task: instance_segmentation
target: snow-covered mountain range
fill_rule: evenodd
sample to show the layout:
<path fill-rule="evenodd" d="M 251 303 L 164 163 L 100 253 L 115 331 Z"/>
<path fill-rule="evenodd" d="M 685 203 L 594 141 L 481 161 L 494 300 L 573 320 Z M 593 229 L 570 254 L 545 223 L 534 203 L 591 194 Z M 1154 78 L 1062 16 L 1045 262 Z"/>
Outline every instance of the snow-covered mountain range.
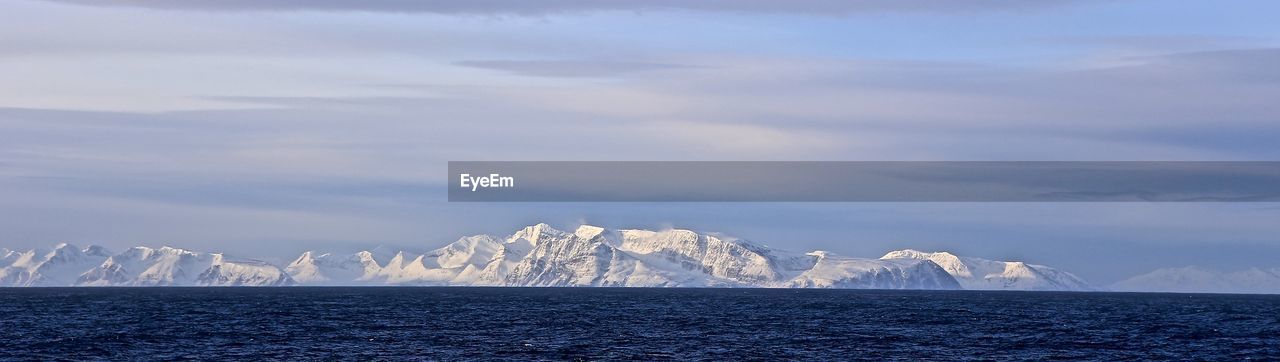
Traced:
<path fill-rule="evenodd" d="M 1231 272 L 1225 272 L 1193 266 L 1174 268 L 1163 268 L 1112 284 L 1111 289 L 1117 291 L 1185 292 L 1226 293 L 1280 294 L 1280 268 L 1263 269 L 1253 268 Z"/>
<path fill-rule="evenodd" d="M 284 268 L 297 283 L 320 285 L 440 285 L 672 287 L 792 287 L 926 289 L 957 289 L 961 286 L 939 266 L 929 261 L 904 259 L 884 260 L 843 257 L 824 252 L 802 254 L 776 250 L 744 240 L 717 234 L 702 234 L 686 230 L 610 230 L 585 224 L 572 232 L 557 230 L 543 223 L 524 228 L 504 238 L 481 235 L 462 238 L 441 248 L 417 255 L 400 251 L 383 264 L 369 251 L 346 255 L 306 252 Z"/>
<path fill-rule="evenodd" d="M 757 243 L 715 233 L 700 233 L 688 230 L 613 230 L 584 224 L 571 232 L 558 230 L 544 223 L 525 227 L 505 237 L 482 235 L 464 237 L 428 253 L 392 252 L 378 249 L 351 253 L 305 252 L 286 265 L 167 247 L 135 247 L 116 254 L 97 246 L 81 248 L 63 243 L 47 250 L 12 251 L 0 248 L 0 286 L 269 286 L 292 285 L 382 285 L 716 287 L 930 289 L 1099 291 L 1072 273 L 1045 266 L 1013 261 L 998 261 L 954 255 L 947 252 L 924 252 L 909 249 L 889 252 L 879 259 L 854 258 L 823 251 L 800 253 L 774 249 Z M 1116 284 L 1115 290 L 1277 292 L 1280 270 L 1254 270 L 1227 274 L 1185 269 L 1163 269 Z"/>
<path fill-rule="evenodd" d="M 1046 291 L 1087 291 L 1096 289 L 1086 282 L 1073 274 L 1042 265 L 1027 264 L 1022 262 L 995 261 L 978 258 L 957 256 L 947 252 L 924 252 L 909 249 L 886 253 L 881 259 L 902 259 L 929 260 L 939 265 L 958 281 L 964 289 L 975 290 L 1023 290 Z"/>
<path fill-rule="evenodd" d="M 242 285 L 263 286 L 291 285 L 293 280 L 278 267 L 259 261 L 230 259 L 219 253 L 201 253 L 168 247 L 159 248 L 135 247 L 115 255 L 96 245 L 81 249 L 71 244 L 60 244 L 49 250 L 31 250 L 23 252 L 0 250 L 0 286 L 238 286 Z"/>

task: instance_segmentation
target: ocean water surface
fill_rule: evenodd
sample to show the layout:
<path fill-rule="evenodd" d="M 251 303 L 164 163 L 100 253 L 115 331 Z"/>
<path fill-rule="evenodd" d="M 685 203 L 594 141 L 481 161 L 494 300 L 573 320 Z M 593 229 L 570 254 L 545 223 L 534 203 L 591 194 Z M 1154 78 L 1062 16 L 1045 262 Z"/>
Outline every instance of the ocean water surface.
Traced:
<path fill-rule="evenodd" d="M 1280 359 L 1280 296 L 1186 294 L 748 289 L 489 288 L 469 287 L 285 287 L 281 288 L 0 288 L 0 359 L 321 359 L 499 359 L 522 360 L 603 359 L 886 359 L 1043 358 Z"/>

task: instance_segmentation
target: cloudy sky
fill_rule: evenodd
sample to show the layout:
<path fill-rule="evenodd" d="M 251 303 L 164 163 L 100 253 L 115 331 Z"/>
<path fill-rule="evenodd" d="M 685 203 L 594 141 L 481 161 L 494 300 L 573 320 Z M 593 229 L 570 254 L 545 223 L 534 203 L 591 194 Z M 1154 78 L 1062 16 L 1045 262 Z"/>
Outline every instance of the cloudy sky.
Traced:
<path fill-rule="evenodd" d="M 1280 251 L 1280 205 L 1264 203 L 1212 204 L 1056 204 L 1052 203 L 826 204 L 771 203 L 749 204 L 448 204 L 443 188 L 447 160 L 1280 160 L 1280 21 L 1280 3 L 1269 1 L 916 0 L 678 1 L 669 0 L 561 1 L 476 0 L 467 2 L 294 0 L 171 1 L 151 0 L 13 0 L 0 5 L 0 214 L 0 247 L 27 248 L 65 241 L 114 247 L 163 244 L 283 259 L 306 248 L 353 248 L 377 245 L 426 250 L 468 233 L 504 234 L 539 220 L 566 228 L 585 222 L 613 227 L 682 227 L 729 233 L 785 249 L 820 249 L 869 258 L 895 248 L 945 249 L 990 258 L 1017 258 L 1066 268 L 1100 284 L 1165 266 L 1199 265 L 1225 269 L 1275 265 Z"/>

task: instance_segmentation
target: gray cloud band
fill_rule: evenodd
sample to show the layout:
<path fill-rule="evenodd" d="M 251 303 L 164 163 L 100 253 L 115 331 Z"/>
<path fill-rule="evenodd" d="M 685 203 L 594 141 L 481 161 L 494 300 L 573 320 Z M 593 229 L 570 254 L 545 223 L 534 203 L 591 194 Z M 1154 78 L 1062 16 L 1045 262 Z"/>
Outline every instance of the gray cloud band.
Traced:
<path fill-rule="evenodd" d="M 771 162 L 677 162 L 655 161 L 627 162 L 565 161 L 529 162 L 453 161 L 448 164 L 449 189 L 448 196 L 450 202 L 1275 202 L 1280 201 L 1280 162 L 961 162 Z"/>
<path fill-rule="evenodd" d="M 415 0 L 232 0 L 210 1 L 176 0 L 51 0 L 66 3 L 99 6 L 130 6 L 162 9 L 216 11 L 288 11 L 299 10 L 463 14 L 548 14 L 591 11 L 652 11 L 677 10 L 759 13 L 838 14 L 878 12 L 950 12 L 1011 10 L 1046 7 L 1086 1 L 1082 0 L 969 0 L 965 1 L 943 0 L 792 0 L 786 1 L 764 0 L 611 0 L 607 1 L 547 0 L 538 1 L 516 0 L 427 1 Z"/>

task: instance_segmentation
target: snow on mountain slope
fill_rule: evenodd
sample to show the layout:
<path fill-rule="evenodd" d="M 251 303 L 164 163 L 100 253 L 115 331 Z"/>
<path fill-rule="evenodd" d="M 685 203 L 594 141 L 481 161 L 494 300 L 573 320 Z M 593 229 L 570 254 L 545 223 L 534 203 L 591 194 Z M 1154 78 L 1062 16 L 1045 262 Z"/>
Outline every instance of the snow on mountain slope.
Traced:
<path fill-rule="evenodd" d="M 536 237 L 531 251 L 518 263 L 511 267 L 504 279 L 504 285 L 532 286 L 676 286 L 691 282 L 698 278 L 682 277 L 681 273 L 665 272 L 643 264 L 635 257 L 618 249 L 606 242 L 602 227 L 583 226 L 571 234 L 552 229 L 544 224 L 535 225 L 538 235 L 523 235 Z"/>
<path fill-rule="evenodd" d="M 154 249 L 146 247 L 134 247 L 122 253 L 109 257 L 99 265 L 80 274 L 75 284 L 87 286 L 109 286 L 116 285 L 139 286 L 226 286 L 249 285 L 288 285 L 294 283 L 280 268 L 263 262 L 250 260 L 228 260 L 220 253 L 200 253 L 169 247 Z"/>
<path fill-rule="evenodd" d="M 476 273 L 472 282 L 475 285 L 485 285 L 496 286 L 505 283 L 507 273 L 518 264 L 529 254 L 533 247 L 533 243 L 525 238 L 510 238 L 500 245 L 498 249 L 490 259 L 480 271 Z"/>
<path fill-rule="evenodd" d="M 423 254 L 418 261 L 414 263 L 414 269 L 406 271 L 406 275 L 411 277 L 419 283 L 445 285 L 466 285 L 474 283 L 479 277 L 480 270 L 484 268 L 502 248 L 502 244 L 493 237 L 486 235 L 477 235 L 462 238 L 441 248 Z"/>
<path fill-rule="evenodd" d="M 955 289 L 955 280 L 935 265 L 925 262 L 892 262 L 865 260 L 855 268 L 852 258 L 835 258 L 847 263 L 829 261 L 821 265 L 817 256 L 779 251 L 746 241 L 717 234 L 701 234 L 687 230 L 628 230 L 612 231 L 597 226 L 583 225 L 571 233 L 557 230 L 544 223 L 521 229 L 506 240 L 483 270 L 476 284 L 519 286 L 650 286 L 806 287 L 811 286 L 834 287 Z"/>
<path fill-rule="evenodd" d="M 410 254 L 402 251 L 394 254 L 392 258 L 385 262 L 377 274 L 377 278 L 391 284 L 401 284 L 413 279 L 414 275 L 413 271 L 417 270 L 422 268 L 415 268 L 413 264 L 416 262 L 420 266 L 421 264 L 418 255 Z"/>
<path fill-rule="evenodd" d="M 938 265 L 957 280 L 964 289 L 979 290 L 1026 290 L 1055 291 L 1086 291 L 1095 289 L 1086 282 L 1072 274 L 1042 265 L 1035 265 L 1018 262 L 995 261 L 979 258 L 958 256 L 945 252 L 924 252 L 907 249 L 888 253 L 880 258 L 885 260 L 898 259 L 929 260 Z"/>
<path fill-rule="evenodd" d="M 297 283 L 316 285 L 358 285 L 377 278 L 381 268 L 373 256 L 372 252 L 364 251 L 348 255 L 340 255 L 328 253 L 318 254 L 312 251 L 307 251 L 285 267 L 285 272 Z"/>
<path fill-rule="evenodd" d="M 74 284 L 80 273 L 101 263 L 106 259 L 103 248 L 95 246 L 85 249 L 81 249 L 73 245 L 63 243 L 56 246 L 51 250 L 32 250 L 24 252 L 9 252 L 4 258 L 7 262 L 5 267 L 0 268 L 0 285 L 13 286 L 66 286 Z"/>
<path fill-rule="evenodd" d="M 194 284 L 204 286 L 277 286 L 294 284 L 291 278 L 280 268 L 265 262 L 253 260 L 228 260 L 221 254 L 212 254 L 213 258 L 211 265 L 197 277 Z"/>
<path fill-rule="evenodd" d="M 426 254 L 431 267 L 447 268 L 451 269 L 458 268 L 464 268 L 468 266 L 484 266 L 500 248 L 500 243 L 492 237 L 487 235 L 475 235 L 477 236 L 464 237 L 446 246 Z"/>
<path fill-rule="evenodd" d="M 23 252 L 9 252 L 4 255 L 5 266 L 0 269 L 0 285 L 11 286 L 69 286 L 78 285 L 97 286 L 120 285 L 284 285 L 292 282 L 279 268 L 262 262 L 243 260 L 227 260 L 220 254 L 203 254 L 167 247 L 159 249 L 136 247 L 116 255 L 99 246 L 93 246 L 83 249 L 67 244 L 60 244 L 49 250 L 36 249 Z"/>
<path fill-rule="evenodd" d="M 306 251 L 283 268 L 256 260 L 231 260 L 218 253 L 203 253 L 168 247 L 156 248 L 136 247 L 114 255 L 97 246 L 81 249 L 63 244 L 52 250 L 0 251 L 0 285 L 168 286 L 174 285 L 454 285 L 537 286 L 698 287 L 952 289 L 1086 290 L 1088 285 L 1068 273 L 1037 265 L 960 257 L 945 253 L 926 253 L 910 250 L 892 252 L 879 259 L 850 258 L 819 251 L 804 254 L 779 250 L 726 235 L 685 230 L 613 230 L 584 224 L 571 232 L 561 231 L 543 223 L 522 228 L 504 238 L 485 235 L 468 236 L 426 253 L 399 251 L 381 247 L 351 254 Z"/>
<path fill-rule="evenodd" d="M 73 284 L 81 273 L 85 270 L 101 263 L 107 258 L 102 249 L 96 247 L 83 250 L 68 244 L 59 244 L 34 271 L 35 276 L 34 285 L 49 286 L 64 286 Z"/>
<path fill-rule="evenodd" d="M 622 230 L 619 249 L 650 259 L 660 259 L 686 270 L 708 274 L 713 277 L 746 284 L 777 282 L 794 277 L 813 265 L 814 258 L 777 251 L 742 240 L 717 234 L 700 234 L 687 230 L 650 231 L 646 230 Z"/>
<path fill-rule="evenodd" d="M 938 265 L 928 260 L 906 259 L 862 259 L 836 256 L 824 251 L 816 251 L 809 254 L 817 259 L 812 269 L 806 271 L 788 282 L 788 286 L 802 288 L 844 288 L 867 289 L 961 289 L 960 283 Z"/>
<path fill-rule="evenodd" d="M 482 268 L 486 266 L 503 245 L 490 236 L 478 235 L 463 238 L 438 249 L 420 255 L 402 251 L 393 253 L 380 263 L 374 251 L 362 251 L 352 255 L 320 254 L 313 251 L 305 252 L 286 267 L 285 271 L 298 283 L 314 285 L 380 285 L 384 284 L 405 285 L 471 285 L 478 277 Z"/>
<path fill-rule="evenodd" d="M 90 245 L 83 250 L 83 253 L 89 256 L 96 257 L 102 257 L 104 258 L 112 256 L 112 252 L 102 246 L 96 245 Z"/>
<path fill-rule="evenodd" d="M 957 284 L 945 271 L 930 262 L 866 260 L 831 256 L 821 263 L 818 256 L 779 251 L 746 241 L 717 234 L 701 234 L 687 230 L 612 230 L 584 224 L 572 232 L 558 230 L 545 223 L 522 228 L 504 239 L 481 235 L 465 237 L 438 249 L 418 255 L 401 251 L 381 264 L 366 251 L 350 257 L 306 252 L 284 269 L 297 283 L 313 285 L 460 285 L 533 286 L 693 287 L 698 286 L 955 289 Z"/>
<path fill-rule="evenodd" d="M 134 247 L 118 255 L 111 257 L 97 268 L 87 273 L 90 277 L 82 277 L 78 283 L 84 285 L 130 285 L 153 286 L 182 285 L 194 285 L 194 279 L 212 263 L 211 257 L 180 249 L 168 247 L 156 249 L 145 247 Z M 107 276 L 114 279 L 114 283 L 108 284 L 102 279 L 94 279 L 93 276 Z"/>
<path fill-rule="evenodd" d="M 504 279 L 504 285 L 535 286 L 589 286 L 594 284 L 595 280 L 607 272 L 609 265 L 605 264 L 613 258 L 614 249 L 596 240 L 585 240 L 578 236 L 553 229 L 545 224 L 539 224 L 517 233 L 518 237 L 530 241 L 533 248 L 521 261 L 512 266 Z"/>
<path fill-rule="evenodd" d="M 4 268 L 0 268 L 0 285 L 9 286 L 28 286 L 32 285 L 34 275 L 34 271 L 43 261 L 49 250 L 37 249 L 25 251 L 12 251 L 6 256 L 7 264 Z"/>
<path fill-rule="evenodd" d="M 1117 291 L 1160 292 L 1235 293 L 1280 294 L 1280 268 L 1265 269 L 1255 268 L 1232 272 L 1224 272 L 1192 266 L 1176 268 L 1163 268 L 1112 284 L 1111 289 Z"/>

